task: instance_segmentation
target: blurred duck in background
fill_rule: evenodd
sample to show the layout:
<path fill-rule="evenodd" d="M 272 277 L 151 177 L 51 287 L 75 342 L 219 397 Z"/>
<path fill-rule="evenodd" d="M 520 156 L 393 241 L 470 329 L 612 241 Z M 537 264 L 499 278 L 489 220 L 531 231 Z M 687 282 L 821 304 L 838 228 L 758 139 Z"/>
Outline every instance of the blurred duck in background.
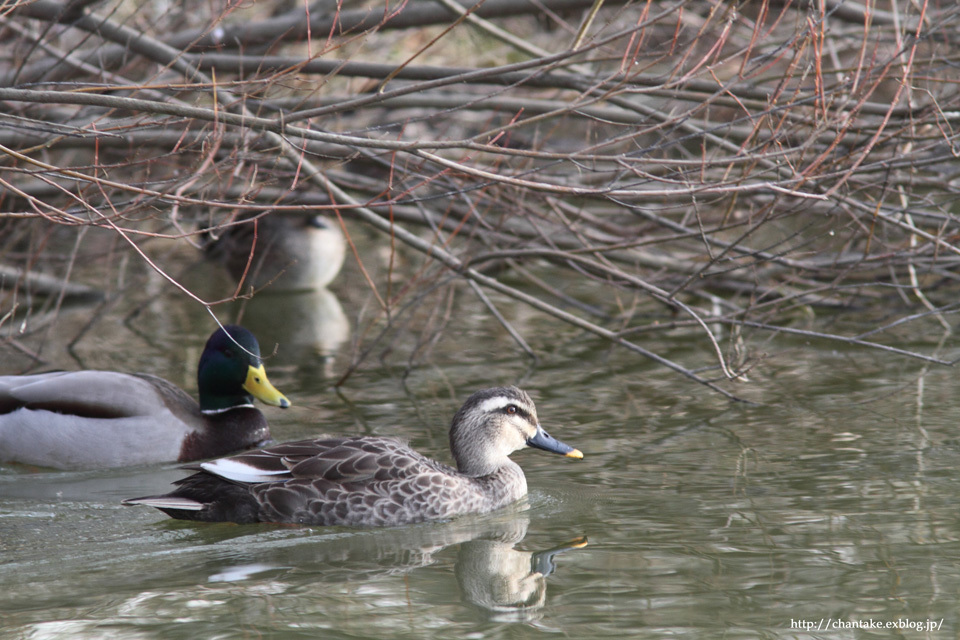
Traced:
<path fill-rule="evenodd" d="M 294 217 L 274 213 L 217 230 L 206 248 L 208 258 L 225 266 L 235 280 L 242 281 L 245 290 L 252 286 L 256 291 L 268 287 L 270 291 L 321 289 L 327 287 L 337 276 L 345 260 L 346 242 L 338 223 L 322 216 Z"/>
<path fill-rule="evenodd" d="M 336 296 L 326 288 L 339 274 L 346 255 L 346 240 L 338 221 L 321 216 L 291 216 L 271 213 L 262 217 L 214 230 L 215 235 L 205 248 L 206 258 L 223 265 L 237 283 L 242 281 L 241 295 L 253 291 L 255 295 L 236 301 L 233 312 L 235 320 L 251 328 L 267 344 L 280 344 L 285 361 L 307 367 L 321 366 L 326 369 L 332 367 L 332 357 L 350 336 L 350 324 Z"/>

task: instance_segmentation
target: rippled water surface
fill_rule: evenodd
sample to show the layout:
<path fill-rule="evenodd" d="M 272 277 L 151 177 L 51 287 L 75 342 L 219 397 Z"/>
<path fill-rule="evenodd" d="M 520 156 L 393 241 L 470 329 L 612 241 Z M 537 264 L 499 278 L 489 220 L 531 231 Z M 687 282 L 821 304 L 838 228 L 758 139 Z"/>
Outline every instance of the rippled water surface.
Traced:
<path fill-rule="evenodd" d="M 825 345 L 781 342 L 741 390 L 759 404 L 734 404 L 644 360 L 610 350 L 605 344 L 535 318 L 514 318 L 545 353 L 537 364 L 526 358 L 469 295 L 457 300 L 457 320 L 414 367 L 384 356 L 384 367 L 364 366 L 337 391 L 332 386 L 350 361 L 352 320 L 362 313 L 362 286 L 349 280 L 334 287 L 338 300 L 315 294 L 279 295 L 248 311 L 244 321 L 261 336 L 265 351 L 281 346 L 266 364 L 272 380 L 296 405 L 287 412 L 265 408 L 278 441 L 324 432 L 401 435 L 423 452 L 447 461 L 446 429 L 455 409 L 472 390 L 496 383 L 517 383 L 532 392 L 545 428 L 586 454 L 581 462 L 529 450 L 514 455 L 526 472 L 531 491 L 527 501 L 488 516 L 384 530 L 190 524 L 172 521 L 153 509 L 120 506 L 122 498 L 161 492 L 184 473 L 174 465 L 85 472 L 56 472 L 10 466 L 0 468 L 0 632 L 2 638 L 524 638 L 550 635 L 577 638 L 658 637 L 956 637 L 960 631 L 956 604 L 960 587 L 960 484 L 955 371 L 884 355 L 834 350 Z M 151 371 L 195 392 L 193 369 L 212 321 L 182 297 L 162 293 L 131 318 L 129 309 L 113 309 L 70 351 L 51 334 L 42 350 L 53 366 Z M 907 626 L 931 621 L 939 631 L 837 629 L 837 621 Z M 670 355 L 678 359 L 707 346 L 681 335 Z M 60 327 L 86 323 L 90 309 L 62 309 Z M 940 355 L 956 358 L 958 339 L 948 337 Z M 802 624 L 831 625 L 835 628 L 805 631 Z M 22 365 L 12 356 L 4 373 Z"/>

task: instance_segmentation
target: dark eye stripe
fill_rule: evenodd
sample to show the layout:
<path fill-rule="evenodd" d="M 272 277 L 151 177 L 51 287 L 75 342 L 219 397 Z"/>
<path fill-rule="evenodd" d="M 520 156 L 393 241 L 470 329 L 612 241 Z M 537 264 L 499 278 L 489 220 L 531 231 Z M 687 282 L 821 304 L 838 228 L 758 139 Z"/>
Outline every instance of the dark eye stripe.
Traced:
<path fill-rule="evenodd" d="M 516 410 L 514 414 L 523 418 L 528 421 L 530 421 L 530 413 L 520 406 L 515 404 L 508 405 L 499 411 L 507 415 L 511 415 L 509 411 L 510 407 L 514 407 Z"/>

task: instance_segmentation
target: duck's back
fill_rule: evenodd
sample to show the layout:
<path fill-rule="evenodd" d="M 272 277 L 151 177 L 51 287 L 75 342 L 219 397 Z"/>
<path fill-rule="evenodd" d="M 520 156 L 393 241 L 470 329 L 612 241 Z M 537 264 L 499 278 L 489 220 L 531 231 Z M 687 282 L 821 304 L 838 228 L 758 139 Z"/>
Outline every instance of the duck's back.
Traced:
<path fill-rule="evenodd" d="M 162 379 L 107 371 L 78 371 L 0 377 L 0 460 L 60 468 L 83 468 L 106 467 L 177 459 L 181 440 L 190 430 L 171 409 L 174 403 L 167 402 L 163 392 L 180 396 L 182 403 L 196 405 L 184 392 Z"/>
<path fill-rule="evenodd" d="M 489 511 L 522 497 L 526 492 L 526 484 L 518 467 L 512 463 L 494 478 L 471 478 L 458 473 L 456 469 L 425 457 L 397 439 L 377 437 L 322 437 L 318 439 L 284 444 L 199 465 L 203 471 L 183 480 L 173 495 L 209 505 L 203 511 L 168 513 L 176 517 L 243 522 L 282 522 L 315 525 L 390 526 Z"/>

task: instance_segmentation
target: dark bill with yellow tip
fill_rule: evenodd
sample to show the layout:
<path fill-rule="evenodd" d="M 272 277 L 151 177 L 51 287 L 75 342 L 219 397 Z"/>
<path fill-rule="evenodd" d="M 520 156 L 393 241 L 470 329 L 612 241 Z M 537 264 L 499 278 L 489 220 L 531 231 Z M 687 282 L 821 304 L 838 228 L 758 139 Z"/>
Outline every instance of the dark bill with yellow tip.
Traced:
<path fill-rule="evenodd" d="M 243 385 L 243 388 L 252 395 L 266 404 L 283 408 L 288 408 L 290 404 L 289 400 L 270 383 L 267 377 L 264 366 L 262 364 L 258 367 L 250 366 L 246 380 Z"/>
<path fill-rule="evenodd" d="M 536 434 L 527 440 L 527 445 L 532 447 L 559 454 L 569 457 L 579 459 L 583 458 L 582 452 L 552 437 L 538 425 Z"/>

